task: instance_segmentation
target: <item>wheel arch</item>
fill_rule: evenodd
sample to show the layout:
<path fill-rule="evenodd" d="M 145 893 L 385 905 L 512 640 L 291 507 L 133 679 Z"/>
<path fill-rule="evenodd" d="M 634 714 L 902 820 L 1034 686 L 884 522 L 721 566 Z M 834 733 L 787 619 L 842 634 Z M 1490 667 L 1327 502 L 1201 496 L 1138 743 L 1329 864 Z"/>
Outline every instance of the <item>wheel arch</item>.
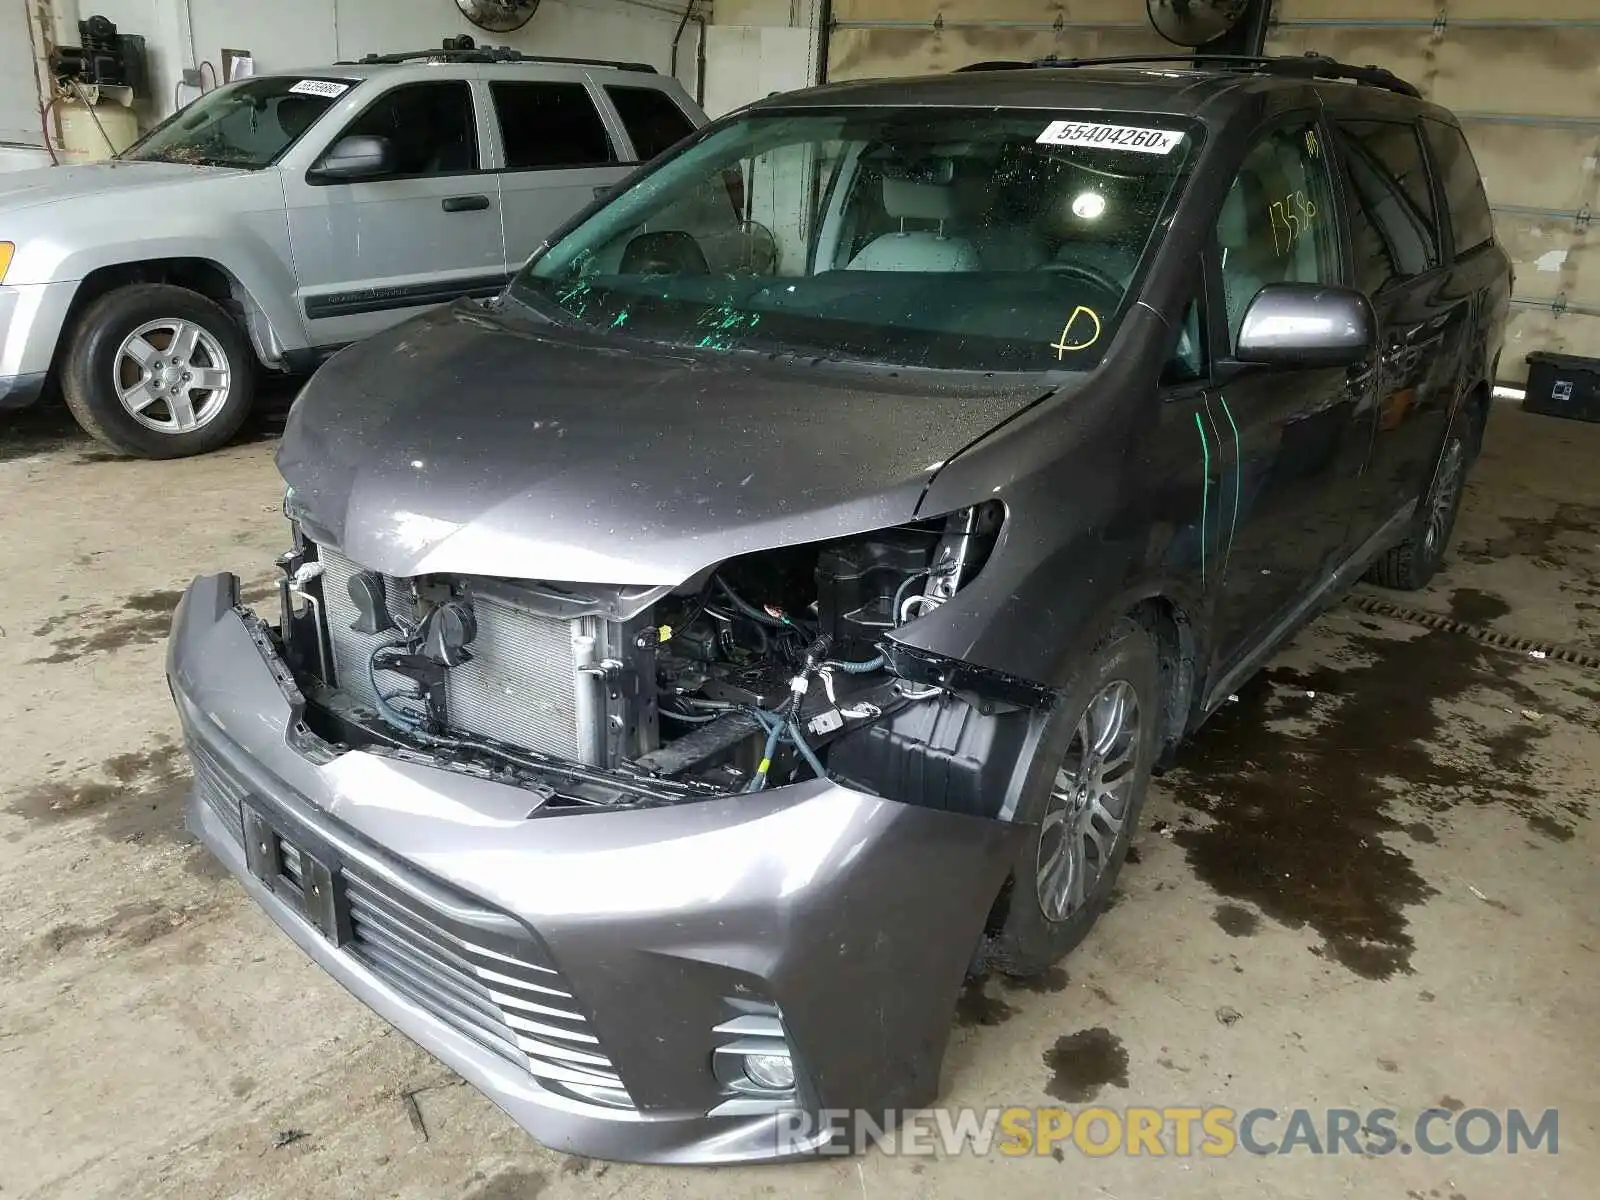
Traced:
<path fill-rule="evenodd" d="M 118 288 L 143 284 L 164 284 L 186 288 L 221 305 L 246 333 L 258 363 L 269 368 L 284 369 L 286 346 L 280 327 L 281 317 L 276 322 L 269 306 L 257 298 L 264 293 L 218 259 L 200 254 L 119 259 L 89 269 L 80 281 L 67 313 L 52 370 L 59 369 L 61 357 L 84 312 L 96 301 Z"/>

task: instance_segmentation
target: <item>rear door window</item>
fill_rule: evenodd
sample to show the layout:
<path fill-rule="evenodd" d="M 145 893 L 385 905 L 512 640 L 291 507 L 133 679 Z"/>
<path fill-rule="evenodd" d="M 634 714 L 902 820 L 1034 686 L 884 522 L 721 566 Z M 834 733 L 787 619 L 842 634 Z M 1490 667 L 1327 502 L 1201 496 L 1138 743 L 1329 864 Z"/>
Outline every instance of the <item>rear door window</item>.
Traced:
<path fill-rule="evenodd" d="M 618 161 L 600 114 L 586 87 L 582 83 L 496 81 L 491 84 L 491 93 L 505 148 L 505 169 L 511 171 L 608 166 Z"/>
<path fill-rule="evenodd" d="M 1402 196 L 1406 206 L 1408 223 L 1426 234 L 1428 265 L 1437 265 L 1440 260 L 1437 219 L 1431 182 L 1425 161 L 1418 131 L 1409 123 L 1380 121 L 1366 122 L 1340 121 L 1339 128 L 1371 166 Z"/>
<path fill-rule="evenodd" d="M 650 88 L 606 87 L 606 94 L 616 108 L 640 161 L 646 161 L 654 158 L 693 132 L 694 124 L 665 92 Z"/>
<path fill-rule="evenodd" d="M 1438 263 L 1437 242 L 1431 225 L 1402 185 L 1363 143 L 1341 127 L 1346 168 L 1351 188 L 1353 244 L 1358 285 L 1371 294 L 1381 290 L 1382 285 L 1396 279 L 1408 279 L 1424 273 Z"/>
<path fill-rule="evenodd" d="M 1480 173 L 1466 139 L 1460 129 L 1425 119 L 1422 123 L 1449 208 L 1456 252 L 1462 254 L 1492 240 L 1494 232 L 1491 212 Z"/>

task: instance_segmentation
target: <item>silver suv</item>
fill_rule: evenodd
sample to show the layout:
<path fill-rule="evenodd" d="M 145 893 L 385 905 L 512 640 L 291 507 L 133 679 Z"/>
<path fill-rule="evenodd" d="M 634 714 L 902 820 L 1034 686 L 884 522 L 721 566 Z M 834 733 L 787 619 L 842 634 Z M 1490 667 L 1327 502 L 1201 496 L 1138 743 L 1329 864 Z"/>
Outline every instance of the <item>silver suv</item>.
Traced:
<path fill-rule="evenodd" d="M 444 301 L 495 294 L 543 240 L 631 172 L 703 124 L 706 117 L 677 83 L 645 65 L 528 56 L 455 44 L 443 50 L 370 57 L 357 64 L 251 78 L 217 89 L 159 126 L 115 161 L 6 175 L 0 194 L 0 409 L 29 404 L 55 379 L 84 430 L 120 452 L 159 459 L 208 452 L 227 442 L 248 414 L 258 371 L 305 371 L 334 351 Z"/>

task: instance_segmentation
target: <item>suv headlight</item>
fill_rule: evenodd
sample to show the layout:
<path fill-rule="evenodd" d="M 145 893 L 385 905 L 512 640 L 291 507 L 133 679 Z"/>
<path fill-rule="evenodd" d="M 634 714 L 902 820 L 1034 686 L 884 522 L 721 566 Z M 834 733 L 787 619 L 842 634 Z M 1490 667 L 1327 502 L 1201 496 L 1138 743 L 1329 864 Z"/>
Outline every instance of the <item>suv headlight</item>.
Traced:
<path fill-rule="evenodd" d="M 5 282 L 6 275 L 15 253 L 15 243 L 0 241 L 0 285 Z"/>

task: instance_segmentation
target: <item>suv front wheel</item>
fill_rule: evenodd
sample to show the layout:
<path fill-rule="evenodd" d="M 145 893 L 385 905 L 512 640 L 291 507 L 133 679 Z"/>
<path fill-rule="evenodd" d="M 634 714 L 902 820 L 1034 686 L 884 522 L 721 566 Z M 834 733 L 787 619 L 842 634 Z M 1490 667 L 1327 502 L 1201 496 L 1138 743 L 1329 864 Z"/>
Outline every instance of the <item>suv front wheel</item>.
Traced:
<path fill-rule="evenodd" d="M 123 454 L 148 458 L 176 458 L 214 451 L 233 437 L 247 416 L 253 400 L 254 358 L 248 343 L 235 321 L 215 301 L 184 288 L 163 284 L 142 284 L 117 289 L 95 300 L 82 315 L 68 345 L 62 377 L 64 396 L 76 420 L 91 436 Z"/>
<path fill-rule="evenodd" d="M 1080 668 L 1040 738 L 1021 801 L 1017 820 L 1033 827 L 1014 866 L 1008 888 L 997 907 L 1000 925 L 985 949 L 985 960 L 1004 974 L 1022 977 L 1040 975 L 1081 942 L 1107 905 L 1137 827 L 1160 744 L 1163 706 L 1158 653 L 1149 631 L 1131 619 L 1120 620 Z"/>

